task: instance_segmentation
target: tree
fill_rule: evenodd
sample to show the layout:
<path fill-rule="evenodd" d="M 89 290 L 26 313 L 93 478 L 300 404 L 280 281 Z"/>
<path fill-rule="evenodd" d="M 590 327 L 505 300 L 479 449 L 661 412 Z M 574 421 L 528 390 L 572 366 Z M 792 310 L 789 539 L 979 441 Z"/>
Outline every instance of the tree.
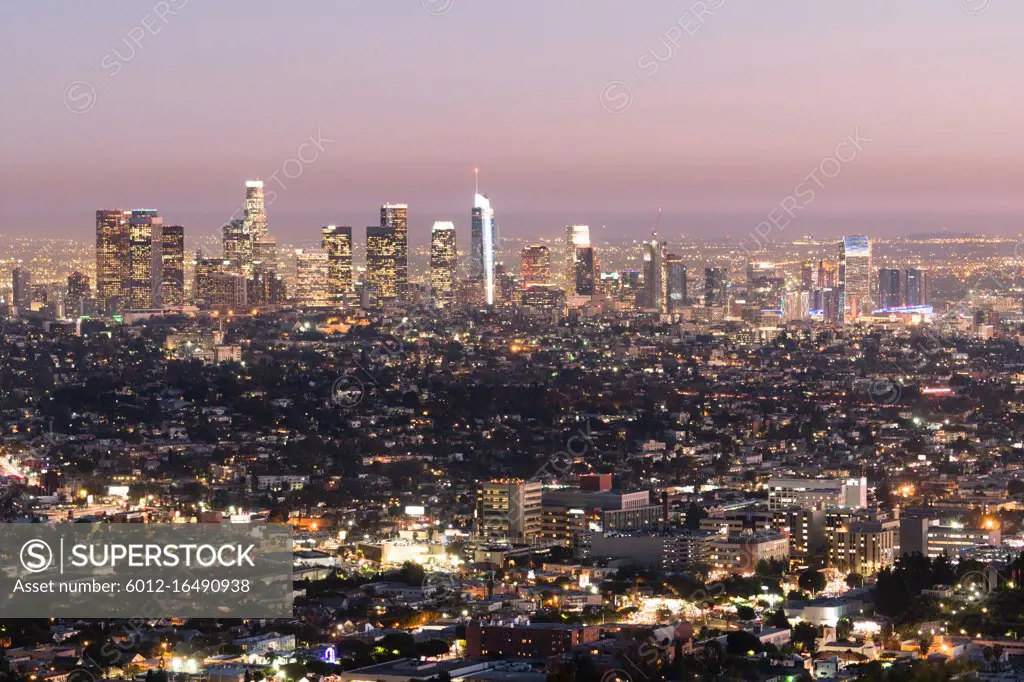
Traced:
<path fill-rule="evenodd" d="M 818 636 L 818 628 L 807 622 L 800 622 L 792 630 L 791 638 L 793 642 L 800 645 L 809 653 L 814 653 L 816 645 L 816 640 Z"/>
<path fill-rule="evenodd" d="M 754 608 L 746 605 L 742 605 L 737 608 L 737 613 L 739 620 L 746 621 L 753 620 L 756 614 Z"/>
<path fill-rule="evenodd" d="M 919 642 L 919 650 L 922 657 L 926 656 L 931 647 L 933 643 L 933 638 L 931 634 L 925 634 L 920 637 Z"/>
<path fill-rule="evenodd" d="M 791 627 L 790 623 L 787 618 L 783 609 L 780 608 L 775 611 L 771 612 L 766 621 L 767 626 L 771 628 L 776 628 L 787 629 Z"/>
<path fill-rule="evenodd" d="M 853 629 L 853 622 L 848 618 L 839 618 L 836 627 L 836 635 L 837 641 L 840 641 L 848 639 L 852 633 Z"/>
<path fill-rule="evenodd" d="M 813 594 L 819 592 L 825 588 L 826 584 L 825 576 L 819 571 L 812 569 L 808 569 L 799 574 L 798 584 L 800 588 Z"/>
<path fill-rule="evenodd" d="M 852 589 L 863 587 L 864 580 L 862 575 L 856 572 L 852 572 L 847 575 L 846 580 L 846 585 Z"/>

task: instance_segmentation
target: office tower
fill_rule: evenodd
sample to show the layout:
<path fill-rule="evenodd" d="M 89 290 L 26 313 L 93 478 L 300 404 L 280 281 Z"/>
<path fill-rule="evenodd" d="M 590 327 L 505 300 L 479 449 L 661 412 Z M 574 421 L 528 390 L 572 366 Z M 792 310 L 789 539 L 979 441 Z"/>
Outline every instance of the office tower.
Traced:
<path fill-rule="evenodd" d="M 338 306 L 343 304 L 348 296 L 353 290 L 352 237 L 352 228 L 348 226 L 329 225 L 322 228 L 322 236 L 321 245 L 328 257 L 328 275 L 327 282 L 328 296 L 332 305 Z"/>
<path fill-rule="evenodd" d="M 83 273 L 75 271 L 67 277 L 66 313 L 70 316 L 78 316 L 84 314 L 84 303 L 90 296 L 90 281 L 88 276 Z"/>
<path fill-rule="evenodd" d="M 434 305 L 440 308 L 446 308 L 455 304 L 456 271 L 457 263 L 456 236 L 454 224 L 450 222 L 439 221 L 434 223 L 431 233 L 430 264 L 430 276 L 431 294 Z"/>
<path fill-rule="evenodd" d="M 398 283 L 397 242 L 394 229 L 377 226 L 368 226 L 366 240 L 366 285 L 377 298 L 384 300 L 396 299 L 399 294 Z"/>
<path fill-rule="evenodd" d="M 838 287 L 838 264 L 834 262 L 826 260 L 820 260 L 818 265 L 817 288 L 822 289 L 834 289 Z"/>
<path fill-rule="evenodd" d="M 246 227 L 247 233 L 251 235 L 254 241 L 267 237 L 269 233 L 265 207 L 264 184 L 261 180 L 250 180 L 245 182 L 246 192 L 243 221 Z"/>
<path fill-rule="evenodd" d="M 249 305 L 275 305 L 284 304 L 287 300 L 287 295 L 284 278 L 272 270 L 262 269 L 257 269 L 246 282 L 247 300 Z"/>
<path fill-rule="evenodd" d="M 396 284 L 398 295 L 404 295 L 408 282 L 408 204 L 394 204 L 386 203 L 381 206 L 380 213 L 380 226 L 394 231 L 392 237 L 394 243 L 393 250 L 395 254 Z"/>
<path fill-rule="evenodd" d="M 204 258 L 200 255 L 197 259 L 195 270 L 194 299 L 196 305 L 204 308 L 229 309 L 245 307 L 248 301 L 246 279 L 230 260 L 222 258 Z"/>
<path fill-rule="evenodd" d="M 298 305 L 304 307 L 329 307 L 332 303 L 328 286 L 330 271 L 328 252 L 321 250 L 310 250 L 296 249 L 296 277 L 293 298 Z"/>
<path fill-rule="evenodd" d="M 513 272 L 511 272 L 501 263 L 496 263 L 495 268 L 495 282 L 494 286 L 495 298 L 495 302 L 504 303 L 511 303 L 515 301 L 521 289 L 520 285 Z"/>
<path fill-rule="evenodd" d="M 705 269 L 704 304 L 707 307 L 725 307 L 727 304 L 727 281 L 725 269 L 720 267 L 709 267 Z"/>
<path fill-rule="evenodd" d="M 19 314 L 31 310 L 32 296 L 32 276 L 30 271 L 26 268 L 20 266 L 13 268 L 12 273 L 13 305 L 17 308 Z"/>
<path fill-rule="evenodd" d="M 491 306 L 495 300 L 495 268 L 496 248 L 494 218 L 494 211 L 487 196 L 476 193 L 474 199 L 474 205 L 472 210 L 471 231 L 470 277 L 481 282 L 483 291 L 483 302 Z"/>
<path fill-rule="evenodd" d="M 542 485 L 540 481 L 514 480 L 497 480 L 480 483 L 478 489 L 476 515 L 476 524 L 477 536 L 483 540 L 503 540 L 519 544 L 529 544 L 539 539 L 541 531 L 542 511 Z"/>
<path fill-rule="evenodd" d="M 154 265 L 160 263 L 158 258 L 162 236 L 162 220 L 155 209 L 140 209 L 131 211 L 128 227 L 129 235 L 129 279 L 127 287 L 128 308 L 135 310 L 154 308 L 154 281 L 159 281 L 159 274 L 155 272 Z"/>
<path fill-rule="evenodd" d="M 130 275 L 130 253 L 128 224 L 132 211 L 100 209 L 96 213 L 96 264 L 97 296 L 100 308 L 105 313 L 122 310 L 127 298 Z"/>
<path fill-rule="evenodd" d="M 595 251 L 593 247 L 588 246 L 586 247 L 576 247 L 576 254 L 574 290 L 576 295 L 581 296 L 593 296 L 596 292 L 596 277 L 597 267 Z"/>
<path fill-rule="evenodd" d="M 652 233 L 652 239 L 644 244 L 644 283 L 643 308 L 652 309 L 662 313 L 667 311 L 667 285 L 664 268 L 666 242 L 657 241 L 657 235 Z"/>
<path fill-rule="evenodd" d="M 159 264 L 153 280 L 158 284 L 154 293 L 154 305 L 158 307 L 175 307 L 184 305 L 184 231 L 182 226 L 163 226 L 161 234 L 159 253 Z"/>
<path fill-rule="evenodd" d="M 668 254 L 665 258 L 665 268 L 667 303 L 667 313 L 680 313 L 687 302 L 687 270 L 680 257 L 674 254 Z"/>
<path fill-rule="evenodd" d="M 893 308 L 903 305 L 903 301 L 901 291 L 901 284 L 902 274 L 899 269 L 885 268 L 878 269 L 878 303 L 880 308 Z"/>
<path fill-rule="evenodd" d="M 872 262 L 872 252 L 871 241 L 867 236 L 845 236 L 840 244 L 839 288 L 840 294 L 840 323 L 853 323 L 871 302 Z"/>
<path fill-rule="evenodd" d="M 931 305 L 930 289 L 929 271 L 919 268 L 907 268 L 905 278 L 905 304 L 908 306 L 918 306 Z"/>
<path fill-rule="evenodd" d="M 547 284 L 551 284 L 551 272 L 550 251 L 548 247 L 543 245 L 531 245 L 524 248 L 521 253 L 521 276 L 524 287 Z"/>
<path fill-rule="evenodd" d="M 266 213 L 264 183 L 259 180 L 249 180 L 245 182 L 246 192 L 243 217 L 240 225 L 233 226 L 230 237 L 230 244 L 225 239 L 225 257 L 235 261 L 248 278 L 254 270 L 277 271 L 277 248 L 276 239 L 270 235 Z"/>
<path fill-rule="evenodd" d="M 809 260 L 805 260 L 802 265 L 801 269 L 800 284 L 800 291 L 811 292 L 814 288 L 814 266 L 813 262 Z"/>
<path fill-rule="evenodd" d="M 235 219 L 224 225 L 222 231 L 223 256 L 242 274 L 248 276 L 252 270 L 254 242 L 245 219 Z"/>
<path fill-rule="evenodd" d="M 577 249 L 591 247 L 589 225 L 567 225 L 564 258 L 564 270 L 562 274 L 562 283 L 568 292 L 573 292 L 576 275 Z"/>

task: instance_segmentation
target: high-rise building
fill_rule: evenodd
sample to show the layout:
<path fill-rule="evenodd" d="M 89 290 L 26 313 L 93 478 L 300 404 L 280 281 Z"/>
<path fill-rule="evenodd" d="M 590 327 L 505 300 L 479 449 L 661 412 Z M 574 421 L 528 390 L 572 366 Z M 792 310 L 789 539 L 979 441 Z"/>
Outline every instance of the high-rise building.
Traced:
<path fill-rule="evenodd" d="M 564 257 L 564 268 L 561 282 L 568 292 L 573 292 L 576 277 L 577 249 L 591 247 L 590 230 L 588 225 L 567 225 Z"/>
<path fill-rule="evenodd" d="M 184 306 L 184 230 L 182 226 L 173 226 L 163 226 L 161 234 L 158 272 L 154 278 L 157 284 L 154 300 L 155 306 L 170 307 Z"/>
<path fill-rule="evenodd" d="M 838 288 L 838 264 L 832 261 L 824 260 L 820 260 L 818 265 L 817 284 L 817 288 L 822 289 L 834 289 Z"/>
<path fill-rule="evenodd" d="M 237 255 L 247 276 L 257 269 L 277 271 L 277 242 L 269 233 L 265 202 L 264 183 L 259 180 L 248 180 L 246 184 L 246 195 L 242 225 L 235 233 L 231 257 L 225 250 L 225 257 L 232 258 Z M 244 244 L 240 240 L 247 239 L 250 243 Z"/>
<path fill-rule="evenodd" d="M 931 304 L 929 271 L 919 268 L 907 268 L 905 278 L 905 304 L 908 306 L 922 306 Z"/>
<path fill-rule="evenodd" d="M 434 223 L 431 234 L 430 265 L 430 276 L 431 294 L 434 305 L 440 308 L 446 308 L 455 304 L 457 256 L 455 227 L 452 222 L 439 221 Z"/>
<path fill-rule="evenodd" d="M 665 253 L 666 243 L 658 240 L 656 234 L 652 234 L 652 239 L 644 244 L 643 265 L 644 269 L 643 274 L 644 278 L 643 301 L 642 307 L 655 310 L 662 313 L 667 311 L 667 284 L 665 274 Z"/>
<path fill-rule="evenodd" d="M 77 271 L 70 274 L 67 279 L 66 313 L 70 316 L 78 316 L 84 314 L 84 302 L 91 296 L 89 276 Z"/>
<path fill-rule="evenodd" d="M 244 213 L 244 220 L 248 233 L 252 235 L 254 240 L 268 236 L 268 226 L 265 207 L 264 184 L 261 180 L 250 180 L 246 182 L 246 195 Z"/>
<path fill-rule="evenodd" d="M 251 273 L 253 261 L 253 254 L 254 242 L 247 223 L 244 219 L 233 219 L 222 227 L 223 258 L 229 261 L 238 271 L 247 276 Z"/>
<path fill-rule="evenodd" d="M 800 286 L 800 290 L 806 292 L 811 292 L 814 288 L 814 265 L 812 260 L 805 260 L 802 265 L 801 269 Z"/>
<path fill-rule="evenodd" d="M 486 195 L 476 193 L 471 216 L 471 239 L 470 270 L 471 278 L 481 281 L 483 292 L 483 300 L 488 305 L 492 305 L 495 301 L 495 284 L 496 238 L 494 219 L 494 212 L 490 202 Z"/>
<path fill-rule="evenodd" d="M 497 480 L 480 483 L 478 489 L 476 517 L 477 536 L 486 540 L 503 540 L 520 544 L 531 544 L 540 538 L 542 522 L 542 485 L 540 481 L 516 480 Z"/>
<path fill-rule="evenodd" d="M 380 213 L 380 226 L 394 231 L 392 237 L 394 244 L 393 249 L 395 253 L 396 275 L 396 284 L 399 296 L 404 295 L 408 282 L 408 204 L 394 203 L 396 204 L 386 203 L 381 206 Z"/>
<path fill-rule="evenodd" d="M 127 301 L 130 272 L 130 245 L 128 225 L 132 212 L 127 210 L 116 210 L 102 209 L 96 211 L 96 263 L 97 297 L 102 311 L 106 313 L 122 310 Z"/>
<path fill-rule="evenodd" d="M 579 296 L 593 296 L 596 292 L 597 267 L 595 251 L 592 246 L 576 247 L 575 264 L 575 294 Z"/>
<path fill-rule="evenodd" d="M 680 257 L 674 254 L 668 254 L 665 258 L 665 265 L 667 313 L 680 313 L 687 304 L 687 270 Z"/>
<path fill-rule="evenodd" d="M 200 256 L 196 259 L 194 290 L 194 301 L 197 306 L 216 309 L 231 309 L 245 307 L 248 301 L 247 294 L 247 280 L 231 261 L 223 258 L 204 258 Z"/>
<path fill-rule="evenodd" d="M 893 308 L 903 305 L 903 299 L 901 291 L 901 284 L 902 274 L 899 269 L 887 268 L 880 268 L 878 271 L 878 304 L 880 308 Z"/>
<path fill-rule="evenodd" d="M 26 268 L 20 266 L 13 268 L 12 273 L 13 304 L 17 309 L 19 313 L 22 313 L 31 310 L 32 296 L 32 273 Z"/>
<path fill-rule="evenodd" d="M 551 284 L 551 268 L 550 251 L 547 246 L 535 244 L 523 248 L 521 255 L 521 267 L 520 274 L 524 287 Z"/>
<path fill-rule="evenodd" d="M 352 235 L 352 228 L 348 226 L 329 225 L 322 228 L 322 248 L 327 253 L 328 261 L 328 276 L 327 280 L 328 296 L 332 305 L 338 306 L 343 304 L 348 296 L 353 290 Z"/>
<path fill-rule="evenodd" d="M 707 307 L 725 307 L 728 301 L 727 292 L 727 278 L 725 269 L 720 267 L 709 267 L 705 269 L 704 304 Z"/>
<path fill-rule="evenodd" d="M 155 209 L 138 209 L 132 211 L 129 220 L 129 256 L 128 307 L 135 310 L 154 308 L 154 283 L 160 281 L 159 274 L 156 270 L 160 264 L 159 256 L 162 240 L 162 220 Z"/>
<path fill-rule="evenodd" d="M 366 285 L 377 298 L 384 300 L 391 300 L 397 298 L 399 294 L 398 285 L 398 255 L 396 251 L 398 244 L 395 238 L 395 231 L 389 227 L 367 226 Z"/>
<path fill-rule="evenodd" d="M 296 271 L 295 290 L 292 295 L 298 305 L 304 307 L 328 307 L 332 305 L 328 284 L 330 269 L 328 252 L 321 250 L 310 250 L 296 249 Z"/>
<path fill-rule="evenodd" d="M 839 288 L 841 323 L 852 323 L 865 310 L 872 300 L 871 294 L 872 272 L 872 244 L 867 236 L 845 236 L 840 244 Z"/>

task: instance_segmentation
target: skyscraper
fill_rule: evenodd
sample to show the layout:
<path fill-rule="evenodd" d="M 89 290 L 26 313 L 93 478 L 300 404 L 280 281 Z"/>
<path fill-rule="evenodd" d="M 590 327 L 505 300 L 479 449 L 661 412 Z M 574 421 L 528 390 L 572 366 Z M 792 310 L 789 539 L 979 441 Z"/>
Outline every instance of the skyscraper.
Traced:
<path fill-rule="evenodd" d="M 644 272 L 643 307 L 654 310 L 660 313 L 667 312 L 667 297 L 664 259 L 666 243 L 658 240 L 656 234 L 652 234 L 652 239 L 644 244 Z"/>
<path fill-rule="evenodd" d="M 222 239 L 224 259 L 228 261 L 243 275 L 248 276 L 251 272 L 253 260 L 253 252 L 254 242 L 245 219 L 234 219 L 222 227 Z"/>
<path fill-rule="evenodd" d="M 131 216 L 131 211 L 102 209 L 96 211 L 96 264 L 97 296 L 101 310 L 106 313 L 122 310 L 127 298 L 130 273 L 130 255 L 128 223 Z"/>
<path fill-rule="evenodd" d="M 32 296 L 32 273 L 26 268 L 20 266 L 13 268 L 12 273 L 13 305 L 16 307 L 19 314 L 31 310 Z"/>
<path fill-rule="evenodd" d="M 885 268 L 878 269 L 878 304 L 880 308 L 891 308 L 903 305 L 903 298 L 901 292 L 901 284 L 902 274 L 899 269 Z"/>
<path fill-rule="evenodd" d="M 249 243 L 245 244 L 238 242 L 232 245 L 233 255 L 238 253 L 244 273 L 249 277 L 255 269 L 274 273 L 277 269 L 277 246 L 275 238 L 270 235 L 266 212 L 264 184 L 261 180 L 248 180 L 246 184 L 246 196 L 242 226 L 235 235 L 236 240 L 247 239 Z"/>
<path fill-rule="evenodd" d="M 872 246 L 868 236 L 845 236 L 840 245 L 840 257 L 839 280 L 840 302 L 839 310 L 841 323 L 852 323 L 864 311 L 871 301 L 872 263 Z"/>
<path fill-rule="evenodd" d="M 223 258 L 204 258 L 200 256 L 196 259 L 194 289 L 194 301 L 196 305 L 207 308 L 229 309 L 247 306 L 247 281 L 232 262 Z"/>
<path fill-rule="evenodd" d="M 297 265 L 294 298 L 298 305 L 304 307 L 328 307 L 332 305 L 328 284 L 330 273 L 328 253 L 322 250 L 310 250 L 296 249 L 296 256 Z"/>
<path fill-rule="evenodd" d="M 348 226 L 329 225 L 322 228 L 322 248 L 327 253 L 328 261 L 328 277 L 327 281 L 328 295 L 332 305 L 342 305 L 347 297 L 353 290 L 352 237 L 352 228 Z"/>
<path fill-rule="evenodd" d="M 595 251 L 592 246 L 576 247 L 575 266 L 575 294 L 579 296 L 593 296 L 596 292 L 597 267 Z"/>
<path fill-rule="evenodd" d="M 550 251 L 547 246 L 534 244 L 526 247 L 521 251 L 521 276 L 524 287 L 551 284 L 551 272 Z"/>
<path fill-rule="evenodd" d="M 90 284 L 89 277 L 83 273 L 77 271 L 70 274 L 67 279 L 66 314 L 73 317 L 84 314 L 83 305 L 84 301 L 90 297 Z"/>
<path fill-rule="evenodd" d="M 398 269 L 396 249 L 398 245 L 395 236 L 395 232 L 392 228 L 376 226 L 367 226 L 366 284 L 373 293 L 380 299 L 387 300 L 394 299 L 399 295 L 397 276 Z"/>
<path fill-rule="evenodd" d="M 395 203 L 397 204 L 386 203 L 381 206 L 380 213 L 380 227 L 392 230 L 394 235 L 390 236 L 394 242 L 393 250 L 395 254 L 396 280 L 398 295 L 404 295 L 408 280 L 408 204 Z"/>
<path fill-rule="evenodd" d="M 452 222 L 439 221 L 434 223 L 431 234 L 430 265 L 430 273 L 431 295 L 435 305 L 440 308 L 451 307 L 455 302 L 455 292 L 457 257 L 455 228 Z"/>
<path fill-rule="evenodd" d="M 929 271 L 919 268 L 907 268 L 905 278 L 905 304 L 908 306 L 918 306 L 929 305 L 931 301 Z"/>
<path fill-rule="evenodd" d="M 488 305 L 493 305 L 495 298 L 495 240 L 494 211 L 488 198 L 476 192 L 474 199 L 474 206 L 472 210 L 470 267 L 471 277 L 478 280 L 482 283 L 484 295 L 484 302 Z"/>
<path fill-rule="evenodd" d="M 707 307 L 725 307 L 727 304 L 727 279 L 725 269 L 720 267 L 709 267 L 705 269 L 704 304 Z"/>
<path fill-rule="evenodd" d="M 159 267 L 159 254 L 162 241 L 162 220 L 155 209 L 138 209 L 132 211 L 129 220 L 129 279 L 127 287 L 128 307 L 136 310 L 154 308 L 154 282 L 159 282 L 159 274 L 155 272 L 155 266 Z"/>
<path fill-rule="evenodd" d="M 567 292 L 572 293 L 575 287 L 577 255 L 577 249 L 591 246 L 589 225 L 566 225 L 566 235 L 563 271 L 561 281 Z"/>
<path fill-rule="evenodd" d="M 264 184 L 261 180 L 248 180 L 246 184 L 246 195 L 243 221 L 246 227 L 246 231 L 251 235 L 254 241 L 267 237 L 269 233 L 265 207 Z"/>
<path fill-rule="evenodd" d="M 674 254 L 668 254 L 665 258 L 665 268 L 667 303 L 667 313 L 680 313 L 687 304 L 687 270 L 680 257 Z"/>
<path fill-rule="evenodd" d="M 800 291 L 811 292 L 814 288 L 814 265 L 812 260 L 805 260 L 802 265 L 801 269 L 800 284 Z"/>
<path fill-rule="evenodd" d="M 160 242 L 158 275 L 155 279 L 158 285 L 154 297 L 155 306 L 175 307 L 184 305 L 184 231 L 182 226 L 173 226 L 163 226 Z"/>

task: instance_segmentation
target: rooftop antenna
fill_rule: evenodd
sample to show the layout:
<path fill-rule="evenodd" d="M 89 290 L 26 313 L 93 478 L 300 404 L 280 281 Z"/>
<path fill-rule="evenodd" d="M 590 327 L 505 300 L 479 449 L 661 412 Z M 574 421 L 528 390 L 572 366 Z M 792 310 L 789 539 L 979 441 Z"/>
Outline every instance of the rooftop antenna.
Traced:
<path fill-rule="evenodd" d="M 475 180 L 475 194 L 479 194 L 479 168 L 474 168 Z"/>
<path fill-rule="evenodd" d="M 659 228 L 662 216 L 662 208 L 659 208 L 657 216 L 656 221 L 652 230 L 652 239 L 656 239 L 657 235 L 657 229 Z"/>

